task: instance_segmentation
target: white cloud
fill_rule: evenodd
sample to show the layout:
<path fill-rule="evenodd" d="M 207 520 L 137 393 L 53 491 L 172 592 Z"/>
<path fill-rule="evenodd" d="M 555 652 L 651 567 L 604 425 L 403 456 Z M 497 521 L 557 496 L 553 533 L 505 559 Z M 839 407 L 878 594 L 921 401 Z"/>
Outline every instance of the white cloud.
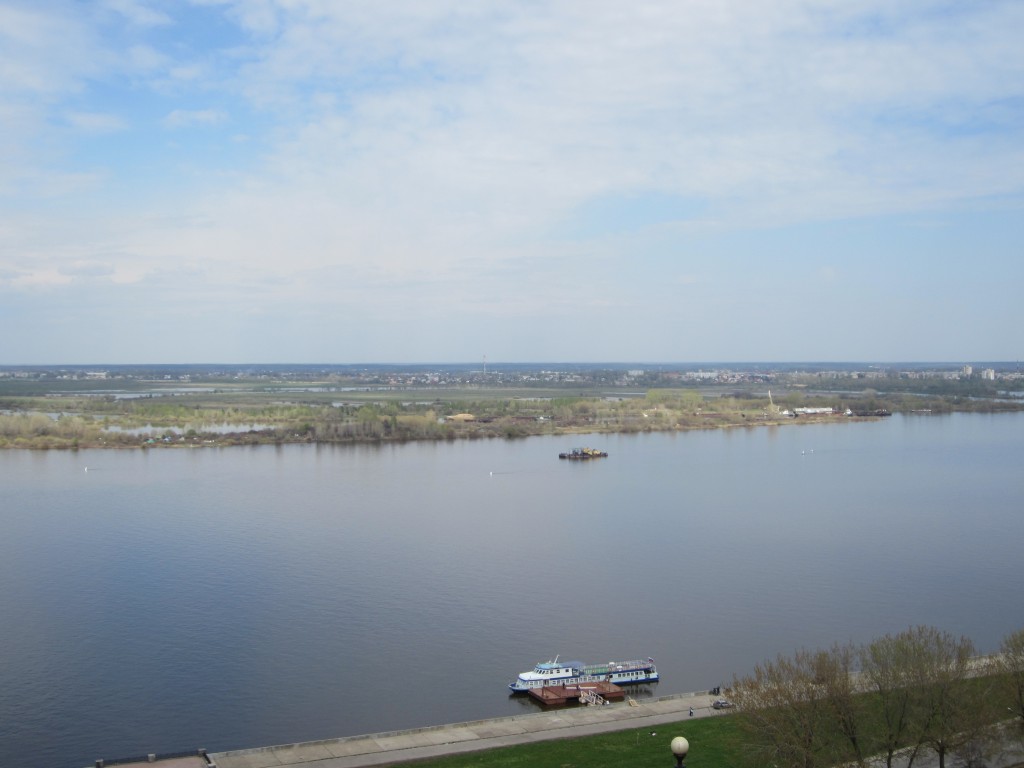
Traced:
<path fill-rule="evenodd" d="M 140 43 L 129 46 L 121 59 L 122 65 L 127 72 L 134 75 L 146 75 L 158 72 L 171 65 L 173 60 L 150 45 Z"/>
<path fill-rule="evenodd" d="M 80 89 L 83 79 L 96 72 L 104 56 L 98 48 L 93 31 L 83 19 L 72 13 L 62 13 L 44 4 L 9 3 L 0 6 L 0 99 L 29 96 L 39 99 L 49 99 Z"/>
<path fill-rule="evenodd" d="M 198 82 L 206 73 L 205 67 L 193 62 L 188 64 L 172 66 L 168 72 L 171 79 L 175 81 L 183 81 Z"/>
<path fill-rule="evenodd" d="M 143 27 L 167 26 L 173 23 L 171 19 L 166 13 L 155 10 L 147 3 L 136 0 L 103 0 L 102 6 L 123 16 L 133 24 Z"/>
<path fill-rule="evenodd" d="M 189 0 L 194 5 L 220 8 L 224 7 L 226 15 L 245 30 L 253 34 L 264 36 L 270 36 L 278 31 L 278 14 L 282 12 L 287 13 L 287 8 L 280 8 L 281 4 L 276 0 Z"/>
<path fill-rule="evenodd" d="M 70 112 L 66 114 L 66 121 L 77 129 L 87 133 L 94 134 L 113 133 L 125 130 L 128 126 L 124 119 L 114 114 L 94 112 Z"/>
<path fill-rule="evenodd" d="M 0 269 L 52 282 L 57 276 L 149 286 L 157 273 L 166 284 L 193 285 L 226 304 L 243 295 L 271 312 L 277 301 L 384 314 L 403 307 L 504 317 L 595 307 L 646 307 L 644 293 L 683 289 L 695 295 L 716 284 L 709 237 L 738 230 L 956 208 L 994 197 L 1018 199 L 1024 186 L 1024 151 L 1020 138 L 1024 59 L 1017 53 L 1024 6 L 1013 2 L 958 5 L 926 0 L 911 3 L 787 0 L 756 5 L 743 0 L 492 2 L 344 2 L 340 0 L 193 0 L 187 13 L 221 14 L 234 25 L 227 43 L 210 34 L 189 39 L 185 13 L 173 6 L 119 0 L 105 4 L 122 26 L 77 15 L 58 2 L 56 15 L 0 7 L 0 113 L 16 128 L 0 141 L 0 191 L 43 187 L 64 192 L 69 209 L 93 205 L 73 184 L 98 184 L 123 203 L 62 232 L 33 231 L 31 251 L 0 243 Z M 117 157 L 74 156 L 67 167 L 34 143 L 56 113 L 81 133 L 133 128 L 123 169 Z M 650 198 L 680 202 L 678 218 L 627 216 L 627 208 Z M 127 194 L 146 177 L 160 180 L 145 201 Z M 810 277 L 846 274 L 839 258 Z M 104 178 L 81 175 L 81 165 L 110 168 Z M 177 134 L 145 135 L 147 121 Z M 623 276 L 630 271 L 646 275 L 641 287 Z M 140 104 L 129 120 L 117 108 Z M 102 265 L 85 275 L 77 265 Z"/>
<path fill-rule="evenodd" d="M 758 201 L 777 201 L 762 210 L 770 217 L 860 215 L 895 205 L 908 209 L 965 194 L 959 184 L 938 184 L 935 162 L 964 163 L 954 174 L 961 179 L 974 159 L 969 138 L 950 137 L 931 117 L 954 103 L 964 111 L 1020 81 L 1019 57 L 1000 56 L 1012 42 L 1013 7 L 974 15 L 967 35 L 961 20 L 925 6 L 924 20 L 893 18 L 885 4 L 861 7 L 862 18 L 852 18 L 842 4 L 792 2 L 751 8 L 748 3 L 649 3 L 628 7 L 610 3 L 553 3 L 524 12 L 518 3 L 491 4 L 487 13 L 449 4 L 373 6 L 314 2 L 280 4 L 273 13 L 280 29 L 244 71 L 246 89 L 257 103 L 291 108 L 305 119 L 304 88 L 314 83 L 322 110 L 325 90 L 335 89 L 340 106 L 296 129 L 296 144 L 282 148 L 280 165 L 297 164 L 295 173 L 345 177 L 365 166 L 402 169 L 404 189 L 421 184 L 432 201 L 469 201 L 500 218 L 513 205 L 533 202 L 523 219 L 552 214 L 608 190 L 651 189 L 716 201 L 737 215 L 758 217 Z M 896 33 L 839 35 L 834 28 L 867 21 L 879 13 Z M 980 178 L 969 194 L 985 194 L 993 179 Z M 1017 174 L 999 181 L 1000 188 L 1021 184 Z"/>
<path fill-rule="evenodd" d="M 172 129 L 179 129 L 194 126 L 210 126 L 220 124 L 227 120 L 227 114 L 221 109 L 205 109 L 203 110 L 173 110 L 162 121 L 165 127 Z"/>
<path fill-rule="evenodd" d="M 23 271 L 13 272 L 7 280 L 1 281 L 0 286 L 4 282 L 16 289 L 31 289 L 50 288 L 69 284 L 72 278 L 54 267 L 42 269 L 32 269 Z"/>
<path fill-rule="evenodd" d="M 355 241 L 373 242 L 373 257 L 413 261 L 428 251 L 439 266 L 462 259 L 467 249 L 485 259 L 504 238 L 534 235 L 594 195 L 647 189 L 710 200 L 720 217 L 760 222 L 853 215 L 926 206 L 965 195 L 982 195 L 1020 185 L 1020 175 L 979 175 L 969 139 L 951 141 L 919 120 L 900 116 L 907 103 L 926 110 L 974 101 L 981 81 L 989 92 L 998 72 L 1015 66 L 987 56 L 966 72 L 959 65 L 967 53 L 955 18 L 913 29 L 913 46 L 899 38 L 829 35 L 829 24 L 850 24 L 850 19 L 821 19 L 842 7 L 793 3 L 753 8 L 744 3 L 649 3 L 627 9 L 619 4 L 557 3 L 524 12 L 516 3 L 496 4 L 486 12 L 444 3 L 382 6 L 302 2 L 233 6 L 246 22 L 266 32 L 272 16 L 277 33 L 243 72 L 257 102 L 279 96 L 278 108 L 295 103 L 292 139 L 275 150 L 269 176 L 239 195 L 236 210 L 274 209 L 282 197 L 309 211 L 308 199 L 330 209 L 313 222 L 299 212 L 275 217 L 280 239 L 332 239 L 339 220 L 354 218 Z M 1000 49 L 1006 36 L 1001 24 L 978 25 L 969 44 Z M 219 112 L 172 113 L 171 125 L 222 120 Z M 309 110 L 300 106 L 311 81 L 317 89 Z"/>

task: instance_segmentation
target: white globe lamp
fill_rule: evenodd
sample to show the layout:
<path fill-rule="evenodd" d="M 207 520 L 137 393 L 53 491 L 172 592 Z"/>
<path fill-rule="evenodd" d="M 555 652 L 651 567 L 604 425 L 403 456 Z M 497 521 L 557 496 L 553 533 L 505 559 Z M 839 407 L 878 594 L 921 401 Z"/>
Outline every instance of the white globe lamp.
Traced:
<path fill-rule="evenodd" d="M 689 741 L 684 737 L 678 736 L 672 739 L 670 746 L 673 753 L 676 759 L 676 764 L 677 768 L 684 768 L 684 762 L 689 750 Z"/>

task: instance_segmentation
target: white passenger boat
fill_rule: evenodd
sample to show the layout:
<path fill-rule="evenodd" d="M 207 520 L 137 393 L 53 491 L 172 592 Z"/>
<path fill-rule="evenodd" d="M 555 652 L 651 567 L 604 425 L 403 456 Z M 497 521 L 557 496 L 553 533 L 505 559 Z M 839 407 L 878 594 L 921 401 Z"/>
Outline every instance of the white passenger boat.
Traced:
<path fill-rule="evenodd" d="M 538 663 L 533 670 L 521 673 L 508 687 L 514 692 L 524 692 L 534 688 L 603 681 L 620 685 L 650 683 L 658 682 L 659 676 L 653 658 L 620 662 L 611 661 L 606 664 L 587 665 L 579 661 L 561 662 L 556 655 L 554 660 Z"/>

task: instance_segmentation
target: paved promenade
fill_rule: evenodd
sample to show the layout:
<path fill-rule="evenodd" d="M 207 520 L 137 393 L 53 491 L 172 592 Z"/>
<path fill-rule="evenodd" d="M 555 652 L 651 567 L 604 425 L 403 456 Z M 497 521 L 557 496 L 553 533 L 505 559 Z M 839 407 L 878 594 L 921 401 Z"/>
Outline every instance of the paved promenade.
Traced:
<path fill-rule="evenodd" d="M 284 766 L 306 766 L 310 768 L 361 768 L 555 739 L 575 737 L 635 728 L 653 730 L 655 726 L 688 719 L 691 706 L 695 717 L 724 714 L 710 707 L 715 697 L 702 693 L 635 700 L 635 707 L 626 702 L 596 706 L 582 706 L 486 720 L 400 731 L 210 754 L 209 758 L 219 768 L 278 768 Z M 666 745 L 673 734 L 666 733 Z"/>
<path fill-rule="evenodd" d="M 195 756 L 126 765 L 122 763 L 119 768 L 150 766 L 157 768 L 279 768 L 290 766 L 309 768 L 358 768 L 378 766 L 555 739 L 592 735 L 617 730 L 640 729 L 653 732 L 665 724 L 689 720 L 691 706 L 694 717 L 723 716 L 730 710 L 716 711 L 710 706 L 715 697 L 700 693 L 639 700 L 631 707 L 628 702 L 592 707 L 579 707 L 456 724 L 210 754 L 206 757 Z M 1011 730 L 1005 740 L 1003 753 L 992 757 L 984 764 L 991 768 L 1024 768 L 1024 749 L 1015 730 Z M 938 768 L 938 761 L 933 753 L 920 755 L 914 768 Z M 961 756 L 950 756 L 946 765 L 964 768 L 965 762 Z M 658 734 L 668 741 L 678 733 L 671 729 Z"/>

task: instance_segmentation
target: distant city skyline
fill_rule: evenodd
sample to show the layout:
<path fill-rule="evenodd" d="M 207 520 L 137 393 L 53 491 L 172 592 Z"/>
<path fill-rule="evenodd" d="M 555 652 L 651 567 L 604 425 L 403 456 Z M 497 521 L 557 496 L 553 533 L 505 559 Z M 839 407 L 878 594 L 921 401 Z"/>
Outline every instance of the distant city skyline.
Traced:
<path fill-rule="evenodd" d="M 1020 359 L 1024 276 L 1024 5 L 1008 0 L 978 3 L 791 0 L 759 5 L 735 0 L 622 3 L 595 1 L 456 3 L 451 0 L 358 4 L 320 0 L 93 0 L 0 0 L 0 365 L 307 362 L 378 363 L 586 361 L 942 361 L 975 365 Z"/>
<path fill-rule="evenodd" d="M 886 363 L 875 361 L 611 361 L 529 361 L 511 362 L 495 361 L 485 366 L 479 361 L 438 361 L 415 363 L 378 362 L 374 363 L 307 362 L 301 363 L 281 363 L 252 361 L 244 363 L 138 363 L 108 364 L 99 362 L 74 364 L 0 364 L 0 377 L 31 375 L 47 376 L 64 375 L 85 377 L 124 376 L 141 377 L 162 375 L 166 378 L 239 375 L 249 376 L 276 375 L 309 378 L 321 375 L 376 374 L 426 375 L 471 373 L 482 376 L 527 373 L 593 374 L 611 372 L 640 376 L 664 373 L 680 373 L 697 376 L 734 373 L 746 375 L 805 374 L 865 375 L 870 376 L 933 375 L 971 377 L 984 377 L 993 371 L 1015 378 L 1023 376 L 1020 361 L 899 361 Z"/>

